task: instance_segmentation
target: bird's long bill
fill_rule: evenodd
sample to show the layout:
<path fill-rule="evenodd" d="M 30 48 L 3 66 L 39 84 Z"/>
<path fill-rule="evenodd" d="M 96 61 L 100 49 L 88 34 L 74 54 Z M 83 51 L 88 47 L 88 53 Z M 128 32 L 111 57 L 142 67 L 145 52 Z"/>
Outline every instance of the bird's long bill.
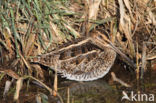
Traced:
<path fill-rule="evenodd" d="M 132 66 L 134 68 L 136 68 L 136 66 L 133 61 L 129 58 L 116 47 L 111 43 L 110 45 L 113 50 L 120 55 L 126 60 L 127 60 L 131 67 Z"/>
<path fill-rule="evenodd" d="M 100 46 L 100 48 L 104 48 L 103 49 L 107 47 L 111 48 L 117 53 L 122 56 L 126 61 L 127 59 L 127 61 L 131 67 L 136 68 L 136 66 L 130 58 L 129 58 L 116 47 L 114 46 L 112 42 L 108 39 L 106 38 L 108 37 L 104 37 L 106 36 L 99 34 L 101 35 L 95 36 L 94 35 L 94 40 L 93 41 L 95 44 Z"/>

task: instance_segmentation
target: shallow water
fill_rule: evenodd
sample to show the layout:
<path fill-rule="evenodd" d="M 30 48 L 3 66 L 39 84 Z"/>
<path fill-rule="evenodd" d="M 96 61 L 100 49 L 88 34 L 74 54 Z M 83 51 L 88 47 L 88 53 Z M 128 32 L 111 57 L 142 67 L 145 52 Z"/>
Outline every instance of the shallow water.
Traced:
<path fill-rule="evenodd" d="M 156 103 L 156 76 L 156 71 L 152 71 L 150 68 L 145 74 L 144 80 L 143 80 L 138 83 L 133 69 L 132 71 L 131 68 L 124 68 L 124 66 L 119 63 L 116 63 L 112 68 L 110 72 L 115 72 L 116 76 L 133 87 L 127 88 L 116 82 L 112 81 L 111 74 L 110 76 L 111 73 L 108 74 L 104 77 L 100 79 L 94 81 L 88 82 L 79 82 L 62 79 L 59 76 L 58 87 L 58 91 L 60 95 L 64 102 L 65 103 L 149 103 L 150 93 L 154 95 L 154 102 L 150 102 L 151 103 Z M 49 103 L 61 103 L 59 98 L 52 96 L 50 96 L 47 90 L 38 86 L 34 84 L 30 83 L 30 87 L 26 88 L 26 85 L 24 85 L 20 93 L 19 103 L 36 103 L 36 96 L 40 94 L 40 97 L 46 97 L 47 95 L 47 100 L 44 101 L 49 101 Z M 6 99 L 2 99 L 3 89 L 4 91 L 4 85 L 1 85 L 0 92 L 0 103 L 12 103 L 14 93 L 15 89 L 15 86 L 10 90 Z M 125 99 L 121 100 L 123 96 L 123 90 L 130 97 L 132 92 L 136 95 L 134 99 L 134 100 L 127 100 Z M 141 94 L 146 94 L 147 96 L 143 98 L 141 98 Z M 140 91 L 140 94 L 138 94 L 138 91 Z M 134 101 L 137 100 L 138 102 Z M 138 100 L 143 100 L 141 101 Z"/>

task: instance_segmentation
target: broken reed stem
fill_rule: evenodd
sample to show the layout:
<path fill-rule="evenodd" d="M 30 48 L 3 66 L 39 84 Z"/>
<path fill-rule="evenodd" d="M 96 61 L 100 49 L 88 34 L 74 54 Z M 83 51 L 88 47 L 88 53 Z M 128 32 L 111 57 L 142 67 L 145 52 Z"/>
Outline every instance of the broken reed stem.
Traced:
<path fill-rule="evenodd" d="M 58 60 L 56 60 L 55 69 L 54 67 L 55 71 L 54 81 L 54 85 L 53 89 L 54 87 L 53 96 L 57 96 L 57 84 L 58 80 L 57 73 L 57 68 L 59 64 L 58 65 Z"/>
<path fill-rule="evenodd" d="M 116 76 L 114 72 L 111 72 L 111 74 L 113 81 L 115 81 L 126 87 L 131 87 L 131 86 L 118 78 Z"/>
<path fill-rule="evenodd" d="M 144 73 L 144 72 L 146 69 L 146 45 L 144 41 L 143 43 L 142 56 L 142 61 L 141 74 L 140 78 L 143 79 Z"/>

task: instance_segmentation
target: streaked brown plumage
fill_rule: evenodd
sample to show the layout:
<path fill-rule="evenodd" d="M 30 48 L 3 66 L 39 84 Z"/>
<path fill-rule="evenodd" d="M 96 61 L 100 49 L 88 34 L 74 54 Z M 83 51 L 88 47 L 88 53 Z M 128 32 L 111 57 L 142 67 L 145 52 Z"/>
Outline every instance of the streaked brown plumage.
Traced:
<path fill-rule="evenodd" d="M 109 41 L 105 36 L 98 32 L 94 32 L 96 33 L 92 33 L 90 37 L 87 37 L 76 40 L 71 44 L 67 45 L 63 45 L 62 47 L 59 47 L 55 50 L 32 59 L 31 62 L 36 62 L 41 64 L 52 68 L 53 70 L 55 66 L 57 63 L 57 72 L 62 74 L 62 76 L 67 78 L 67 79 L 79 81 L 88 81 L 95 80 L 102 77 L 106 75 L 112 66 L 114 62 L 116 57 L 116 53 L 108 43 Z"/>

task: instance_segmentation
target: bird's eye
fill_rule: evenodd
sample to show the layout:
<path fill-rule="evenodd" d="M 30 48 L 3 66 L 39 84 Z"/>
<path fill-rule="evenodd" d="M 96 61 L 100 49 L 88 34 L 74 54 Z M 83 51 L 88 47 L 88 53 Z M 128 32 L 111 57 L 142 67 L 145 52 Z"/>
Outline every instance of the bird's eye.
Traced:
<path fill-rule="evenodd" d="M 101 39 L 102 39 L 104 38 L 100 35 L 97 36 Z"/>

